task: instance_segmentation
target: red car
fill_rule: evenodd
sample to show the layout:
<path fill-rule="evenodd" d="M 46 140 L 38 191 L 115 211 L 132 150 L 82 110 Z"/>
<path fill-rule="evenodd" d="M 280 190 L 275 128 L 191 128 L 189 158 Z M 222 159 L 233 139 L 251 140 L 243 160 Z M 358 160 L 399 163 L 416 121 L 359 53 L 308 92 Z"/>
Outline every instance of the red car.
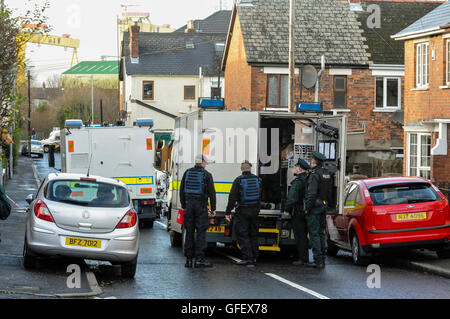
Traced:
<path fill-rule="evenodd" d="M 372 254 L 377 251 L 394 248 L 428 248 L 436 251 L 439 257 L 444 258 L 449 257 L 450 251 L 450 210 L 448 201 L 438 188 L 425 179 L 417 177 L 391 177 L 387 178 L 376 178 L 349 182 L 346 188 L 344 214 L 327 215 L 328 255 L 335 256 L 340 249 L 351 251 L 354 263 L 363 265 L 368 263 Z"/>

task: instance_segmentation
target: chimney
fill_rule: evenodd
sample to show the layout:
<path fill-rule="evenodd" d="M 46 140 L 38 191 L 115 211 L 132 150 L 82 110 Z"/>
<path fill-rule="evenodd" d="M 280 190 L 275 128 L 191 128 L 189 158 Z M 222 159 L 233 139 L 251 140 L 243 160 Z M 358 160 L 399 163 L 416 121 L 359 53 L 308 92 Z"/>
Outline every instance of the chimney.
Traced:
<path fill-rule="evenodd" d="M 187 26 L 185 30 L 185 33 L 196 33 L 196 30 L 194 26 L 194 22 L 193 20 L 189 20 L 187 23 Z"/>
<path fill-rule="evenodd" d="M 130 32 L 129 30 L 130 36 L 130 47 L 131 63 L 139 63 L 139 35 L 140 27 L 139 27 L 136 22 L 134 25 L 130 26 Z"/>

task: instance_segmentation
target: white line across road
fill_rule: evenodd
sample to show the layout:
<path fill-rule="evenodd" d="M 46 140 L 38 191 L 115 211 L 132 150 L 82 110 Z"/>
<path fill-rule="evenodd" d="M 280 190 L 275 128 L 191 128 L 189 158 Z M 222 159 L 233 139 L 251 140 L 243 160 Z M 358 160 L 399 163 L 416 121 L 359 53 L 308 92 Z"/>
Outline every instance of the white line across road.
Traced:
<path fill-rule="evenodd" d="M 263 273 L 266 275 L 270 277 L 288 285 L 299 290 L 300 290 L 313 296 L 320 299 L 331 299 L 323 295 L 312 290 L 290 281 L 286 279 L 275 274 L 269 273 Z M 238 262 L 242 260 L 240 259 L 226 254 L 222 254 L 226 257 L 236 262 Z"/>
<path fill-rule="evenodd" d="M 320 299 L 329 299 L 329 298 L 321 294 L 309 289 L 297 284 L 292 282 L 277 275 L 270 273 L 265 273 L 266 275 L 271 277 L 292 287 L 307 293 L 316 297 Z"/>

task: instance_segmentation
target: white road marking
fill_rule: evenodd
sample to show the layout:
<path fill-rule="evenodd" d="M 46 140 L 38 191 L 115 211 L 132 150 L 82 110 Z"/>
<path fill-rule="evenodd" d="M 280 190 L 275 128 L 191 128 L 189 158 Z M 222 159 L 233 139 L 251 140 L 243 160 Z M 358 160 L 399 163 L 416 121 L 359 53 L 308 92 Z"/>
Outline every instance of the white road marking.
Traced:
<path fill-rule="evenodd" d="M 277 275 L 270 273 L 265 273 L 266 275 L 271 277 L 292 287 L 307 293 L 316 297 L 316 298 L 323 299 L 329 299 L 329 298 L 314 291 L 297 284 L 292 282 Z"/>
<path fill-rule="evenodd" d="M 242 260 L 240 259 L 229 255 L 223 254 L 224 256 L 236 262 L 240 262 Z"/>
<path fill-rule="evenodd" d="M 160 225 L 164 228 L 167 229 L 167 225 L 164 224 L 164 223 L 157 221 L 154 222 Z"/>

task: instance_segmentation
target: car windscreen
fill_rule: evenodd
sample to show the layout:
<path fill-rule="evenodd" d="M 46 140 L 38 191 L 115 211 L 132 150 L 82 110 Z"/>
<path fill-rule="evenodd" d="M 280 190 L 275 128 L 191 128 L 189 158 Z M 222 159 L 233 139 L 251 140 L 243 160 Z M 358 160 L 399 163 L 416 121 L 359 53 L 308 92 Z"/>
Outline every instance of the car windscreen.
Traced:
<path fill-rule="evenodd" d="M 31 141 L 31 144 L 34 145 L 42 145 L 42 143 L 38 141 Z"/>
<path fill-rule="evenodd" d="M 441 199 L 437 192 L 433 189 L 431 185 L 427 183 L 402 183 L 400 184 L 396 184 L 376 186 L 369 189 L 370 194 L 374 205 L 395 205 L 437 201 Z"/>
<path fill-rule="evenodd" d="M 70 180 L 56 180 L 50 182 L 45 191 L 45 197 L 50 200 L 70 204 L 92 207 L 110 207 L 115 208 L 126 207 L 129 205 L 130 201 L 127 189 L 119 185 L 115 185 L 104 183 L 90 181 Z"/>

